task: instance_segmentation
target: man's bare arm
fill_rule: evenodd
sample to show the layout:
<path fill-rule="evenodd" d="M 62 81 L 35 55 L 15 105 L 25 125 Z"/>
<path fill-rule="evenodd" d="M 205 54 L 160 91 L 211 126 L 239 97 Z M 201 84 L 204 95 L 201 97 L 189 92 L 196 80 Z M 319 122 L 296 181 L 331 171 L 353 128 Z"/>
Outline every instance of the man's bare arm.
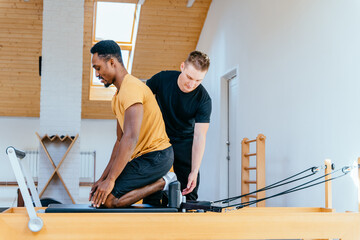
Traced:
<path fill-rule="evenodd" d="M 114 186 L 115 182 L 117 178 L 121 173 L 130 159 L 136 146 L 140 132 L 141 125 L 143 117 L 143 104 L 138 103 L 131 106 L 125 111 L 124 122 L 124 127 L 122 136 L 119 143 L 119 149 L 114 161 L 109 169 L 107 176 L 98 186 L 93 196 L 93 200 L 92 201 L 93 205 L 98 207 L 105 202 L 106 198 L 111 192 Z"/>
<path fill-rule="evenodd" d="M 105 180 L 109 173 L 112 165 L 119 151 L 119 147 L 121 138 L 123 133 L 119 124 L 117 120 L 117 138 L 115 142 L 111 156 L 109 161 L 102 175 L 93 185 L 90 192 L 89 197 L 89 201 L 90 201 L 92 197 L 94 192 L 96 191 L 97 187 L 101 181 Z"/>
<path fill-rule="evenodd" d="M 101 179 L 105 180 L 107 176 L 110 171 L 112 165 L 115 160 L 115 159 L 119 152 L 120 142 L 120 141 L 122 137 L 123 133 L 120 126 L 118 122 L 117 123 L 117 137 L 112 153 L 110 160 L 108 164 L 101 177 Z"/>
<path fill-rule="evenodd" d="M 196 186 L 197 184 L 197 177 L 200 167 L 204 152 L 206 143 L 206 135 L 209 127 L 209 123 L 195 123 L 194 134 L 192 150 L 192 160 L 191 171 L 188 177 L 188 182 L 187 187 L 183 190 L 182 194 L 185 195 L 191 193 Z"/>

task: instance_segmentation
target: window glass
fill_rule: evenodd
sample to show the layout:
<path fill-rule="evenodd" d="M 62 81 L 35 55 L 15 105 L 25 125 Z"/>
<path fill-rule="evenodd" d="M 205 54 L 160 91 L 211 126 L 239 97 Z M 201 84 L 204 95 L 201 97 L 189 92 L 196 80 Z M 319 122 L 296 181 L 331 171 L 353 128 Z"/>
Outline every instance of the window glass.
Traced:
<path fill-rule="evenodd" d="M 136 4 L 126 3 L 99 2 L 98 2 L 97 1 L 96 21 L 95 36 L 95 40 L 97 41 L 109 39 L 113 40 L 117 42 L 123 42 L 130 43 L 131 41 L 135 16 Z"/>
<path fill-rule="evenodd" d="M 113 2 L 97 0 L 95 6 L 94 12 L 95 16 L 94 21 L 94 34 L 92 37 L 92 45 L 93 45 L 102 40 L 114 40 L 120 46 L 124 65 L 124 66 L 131 75 L 133 56 L 134 58 L 134 52 L 141 6 L 133 3 L 129 3 Z M 111 100 L 112 97 L 115 91 L 115 87 L 111 86 L 108 88 L 104 88 L 103 85 L 96 76 L 96 72 L 90 65 L 91 69 L 90 89 L 89 100 Z"/>

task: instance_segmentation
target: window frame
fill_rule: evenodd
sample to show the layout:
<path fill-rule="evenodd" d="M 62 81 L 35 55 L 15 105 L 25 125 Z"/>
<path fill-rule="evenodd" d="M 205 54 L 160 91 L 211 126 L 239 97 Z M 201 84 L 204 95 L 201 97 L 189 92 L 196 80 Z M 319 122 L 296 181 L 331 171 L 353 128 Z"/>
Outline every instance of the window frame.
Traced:
<path fill-rule="evenodd" d="M 139 23 L 137 18 L 139 18 L 141 5 L 131 2 L 119 1 L 121 2 L 115 0 L 111 1 L 107 0 L 94 0 L 93 20 L 92 42 L 92 46 L 102 40 L 96 40 L 96 28 L 97 6 L 98 2 L 107 2 L 123 4 L 124 3 L 135 4 L 135 8 L 133 21 L 131 35 L 131 42 L 127 42 L 115 41 L 120 46 L 121 50 L 125 50 L 129 51 L 129 57 L 126 64 L 124 62 L 124 66 L 131 74 L 131 68 L 129 71 L 130 62 L 133 61 L 133 52 L 135 47 L 136 33 L 134 36 L 135 25 Z M 102 84 L 98 84 L 94 83 L 94 78 L 93 80 L 94 73 L 94 69 L 90 63 L 90 83 L 89 96 L 89 100 L 104 101 L 111 101 L 112 97 L 116 91 L 116 87 L 112 85 L 106 89 Z"/>

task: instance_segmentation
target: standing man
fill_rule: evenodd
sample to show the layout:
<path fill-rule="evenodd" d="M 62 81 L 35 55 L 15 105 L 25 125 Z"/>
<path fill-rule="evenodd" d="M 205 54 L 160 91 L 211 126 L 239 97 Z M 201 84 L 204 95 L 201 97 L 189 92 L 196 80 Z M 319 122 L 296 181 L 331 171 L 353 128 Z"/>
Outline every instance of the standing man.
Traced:
<path fill-rule="evenodd" d="M 210 61 L 207 55 L 198 51 L 192 51 L 189 55 L 185 62 L 182 62 L 180 67 L 181 71 L 163 71 L 155 75 L 147 81 L 147 84 L 155 95 L 157 101 L 162 112 L 165 123 L 167 133 L 174 150 L 174 171 L 181 186 L 182 194 L 187 196 L 187 200 L 197 200 L 198 196 L 197 194 L 199 183 L 199 170 L 203 156 L 205 147 L 207 130 L 209 126 L 211 110 L 211 99 L 205 88 L 201 84 L 209 68 Z"/>
<path fill-rule="evenodd" d="M 155 192 L 162 190 L 167 190 L 168 184 L 176 179 L 174 173 L 168 173 L 173 163 L 173 150 L 166 134 L 165 127 L 162 115 L 154 96 L 151 91 L 143 82 L 127 73 L 122 60 L 120 48 L 117 43 L 111 40 L 97 42 L 91 49 L 92 57 L 92 64 L 97 76 L 106 87 L 112 84 L 118 89 L 112 100 L 112 109 L 117 119 L 117 139 L 114 146 L 110 160 L 100 179 L 94 184 L 91 190 L 89 198 L 92 202 L 92 206 L 99 207 L 102 205 L 106 207 L 126 207 Z"/>

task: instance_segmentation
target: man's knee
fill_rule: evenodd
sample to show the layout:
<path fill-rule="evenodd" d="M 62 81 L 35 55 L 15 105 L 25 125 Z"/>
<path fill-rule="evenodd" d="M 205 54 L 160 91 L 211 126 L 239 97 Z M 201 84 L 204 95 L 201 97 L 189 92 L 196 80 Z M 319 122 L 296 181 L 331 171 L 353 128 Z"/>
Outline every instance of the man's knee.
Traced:
<path fill-rule="evenodd" d="M 112 208 L 116 207 L 115 205 L 115 201 L 113 201 L 117 198 L 113 195 L 111 194 L 109 194 L 104 204 L 102 205 L 105 206 L 107 208 Z"/>
<path fill-rule="evenodd" d="M 121 198 L 116 198 L 114 195 L 110 194 L 107 198 L 104 204 L 102 205 L 105 206 L 107 208 L 112 208 L 127 207 L 131 205 L 131 203 L 130 203 L 124 199 L 120 197 Z"/>

